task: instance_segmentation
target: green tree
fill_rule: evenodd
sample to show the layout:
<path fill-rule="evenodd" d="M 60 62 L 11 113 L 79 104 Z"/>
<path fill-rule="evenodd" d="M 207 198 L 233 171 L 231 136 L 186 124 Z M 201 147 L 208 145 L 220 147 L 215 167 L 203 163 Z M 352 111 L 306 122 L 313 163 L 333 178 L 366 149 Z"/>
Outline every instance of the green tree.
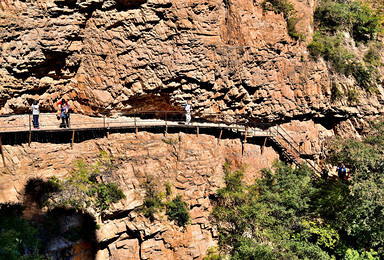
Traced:
<path fill-rule="evenodd" d="M 337 236 L 332 228 L 314 220 L 309 227 L 307 219 L 312 219 L 311 204 L 316 189 L 313 184 L 312 173 L 306 166 L 294 169 L 281 163 L 275 163 L 274 171 L 268 170 L 263 170 L 261 179 L 250 185 L 245 185 L 242 180 L 244 171 L 238 170 L 232 173 L 226 165 L 225 170 L 225 178 L 226 186 L 217 191 L 217 204 L 212 214 L 218 223 L 219 235 L 219 243 L 222 250 L 230 252 L 232 259 L 330 259 L 327 249 L 336 247 L 337 241 Z"/>
<path fill-rule="evenodd" d="M 384 198 L 383 194 L 384 186 L 384 123 L 380 122 L 372 125 L 372 130 L 362 141 L 350 139 L 352 140 L 339 139 L 335 140 L 332 146 L 333 150 L 329 160 L 331 163 L 344 162 L 350 169 L 351 178 L 347 184 L 349 193 L 346 199 L 347 205 L 339 213 L 342 217 L 339 222 L 340 228 L 345 232 L 344 239 L 348 246 L 357 250 L 370 249 L 377 251 L 381 258 L 384 257 L 384 251 L 383 247 L 384 241 Z"/>
<path fill-rule="evenodd" d="M 20 259 L 24 260 L 31 259 L 43 259 L 43 256 L 39 254 L 39 249 L 42 247 L 37 228 L 33 226 L 31 222 L 22 218 L 22 206 L 15 204 L 0 204 L 0 259 L 18 260 Z"/>

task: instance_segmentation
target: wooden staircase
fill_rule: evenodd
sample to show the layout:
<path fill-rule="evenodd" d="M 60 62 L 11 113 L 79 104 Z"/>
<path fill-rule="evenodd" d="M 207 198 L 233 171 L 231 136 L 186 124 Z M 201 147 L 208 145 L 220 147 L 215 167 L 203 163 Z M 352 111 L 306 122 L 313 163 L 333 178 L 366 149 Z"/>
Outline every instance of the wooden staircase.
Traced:
<path fill-rule="evenodd" d="M 268 132 L 265 136 L 280 150 L 282 156 L 289 162 L 301 167 L 303 163 L 307 163 L 317 174 L 321 173 L 321 167 L 316 163 L 312 161 L 307 159 L 303 159 L 302 157 L 308 157 L 308 155 L 305 151 L 288 133 L 282 126 L 277 125 L 269 128 L 267 131 Z"/>
<path fill-rule="evenodd" d="M 278 136 L 272 136 L 268 138 L 281 150 L 282 154 L 283 157 L 289 161 L 297 165 L 301 165 L 302 161 L 299 154 L 288 144 L 287 143 L 284 139 Z"/>

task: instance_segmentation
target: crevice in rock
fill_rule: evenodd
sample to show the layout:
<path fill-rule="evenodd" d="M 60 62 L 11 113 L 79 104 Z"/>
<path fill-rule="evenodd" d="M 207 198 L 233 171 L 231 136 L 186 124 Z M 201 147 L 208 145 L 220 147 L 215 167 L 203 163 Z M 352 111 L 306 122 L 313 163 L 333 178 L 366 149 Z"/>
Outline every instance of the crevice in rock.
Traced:
<path fill-rule="evenodd" d="M 113 214 L 106 215 L 102 215 L 101 218 L 102 221 L 109 220 L 116 220 L 126 218 L 130 215 L 129 214 L 135 209 L 127 209 L 129 210 L 114 211 Z"/>
<path fill-rule="evenodd" d="M 105 241 L 99 242 L 97 247 L 97 251 L 102 250 L 108 248 L 108 245 L 111 244 L 119 239 L 119 236 L 112 238 Z"/>
<path fill-rule="evenodd" d="M 140 8 L 143 4 L 147 2 L 147 0 L 116 0 L 116 10 L 118 11 L 122 11 L 136 9 Z"/>

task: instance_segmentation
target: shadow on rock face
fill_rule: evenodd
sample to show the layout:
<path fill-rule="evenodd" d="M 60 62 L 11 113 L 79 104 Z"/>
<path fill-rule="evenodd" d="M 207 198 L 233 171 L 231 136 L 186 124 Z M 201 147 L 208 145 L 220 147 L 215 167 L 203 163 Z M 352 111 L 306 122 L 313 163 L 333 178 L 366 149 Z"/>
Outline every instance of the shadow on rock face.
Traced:
<path fill-rule="evenodd" d="M 32 226 L 35 230 L 33 234 L 35 240 L 38 241 L 39 247 L 34 252 L 52 259 L 61 259 L 71 257 L 78 257 L 81 259 L 94 259 L 96 250 L 96 237 L 95 233 L 97 226 L 93 217 L 86 213 L 70 208 L 58 207 L 48 210 L 45 204 L 51 193 L 57 192 L 59 188 L 52 180 L 46 181 L 39 178 L 33 178 L 28 181 L 24 190 L 24 194 L 23 203 L 12 205 L 0 204 L 0 209 L 12 208 L 12 210 L 8 210 L 10 216 L 14 218 L 18 218 Z M 15 228 L 12 223 L 6 227 L 12 230 Z M 32 251 L 26 250 L 27 256 Z"/>

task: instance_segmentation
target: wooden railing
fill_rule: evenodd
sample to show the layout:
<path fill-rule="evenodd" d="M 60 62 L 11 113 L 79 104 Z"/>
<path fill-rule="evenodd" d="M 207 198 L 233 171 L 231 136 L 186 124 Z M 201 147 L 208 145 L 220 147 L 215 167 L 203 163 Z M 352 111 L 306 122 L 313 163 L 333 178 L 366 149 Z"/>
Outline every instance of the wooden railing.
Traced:
<path fill-rule="evenodd" d="M 73 114 L 70 126 L 70 130 L 83 129 L 107 129 L 115 127 L 143 127 L 156 126 L 175 127 L 186 126 L 191 127 L 224 128 L 230 129 L 242 132 L 246 136 L 254 132 L 253 137 L 260 136 L 268 137 L 273 141 L 278 143 L 283 149 L 294 163 L 299 165 L 304 161 L 319 174 L 320 167 L 315 163 L 306 158 L 302 159 L 302 157 L 307 155 L 305 151 L 287 131 L 282 126 L 270 123 L 254 122 L 250 122 L 245 118 L 237 114 L 209 113 L 194 113 L 192 125 L 180 124 L 185 121 L 185 113 L 182 111 L 137 111 L 139 112 L 126 113 L 122 116 L 113 117 L 107 114 L 103 114 L 99 117 L 87 117 L 88 122 L 81 120 L 81 115 Z M 0 132 L 26 131 L 33 132 L 32 115 L 27 115 L 0 115 Z M 41 130 L 55 131 L 59 130 L 59 125 L 61 120 L 57 120 L 55 113 L 42 113 L 39 118 Z M 78 116 L 79 118 L 73 118 Z"/>

